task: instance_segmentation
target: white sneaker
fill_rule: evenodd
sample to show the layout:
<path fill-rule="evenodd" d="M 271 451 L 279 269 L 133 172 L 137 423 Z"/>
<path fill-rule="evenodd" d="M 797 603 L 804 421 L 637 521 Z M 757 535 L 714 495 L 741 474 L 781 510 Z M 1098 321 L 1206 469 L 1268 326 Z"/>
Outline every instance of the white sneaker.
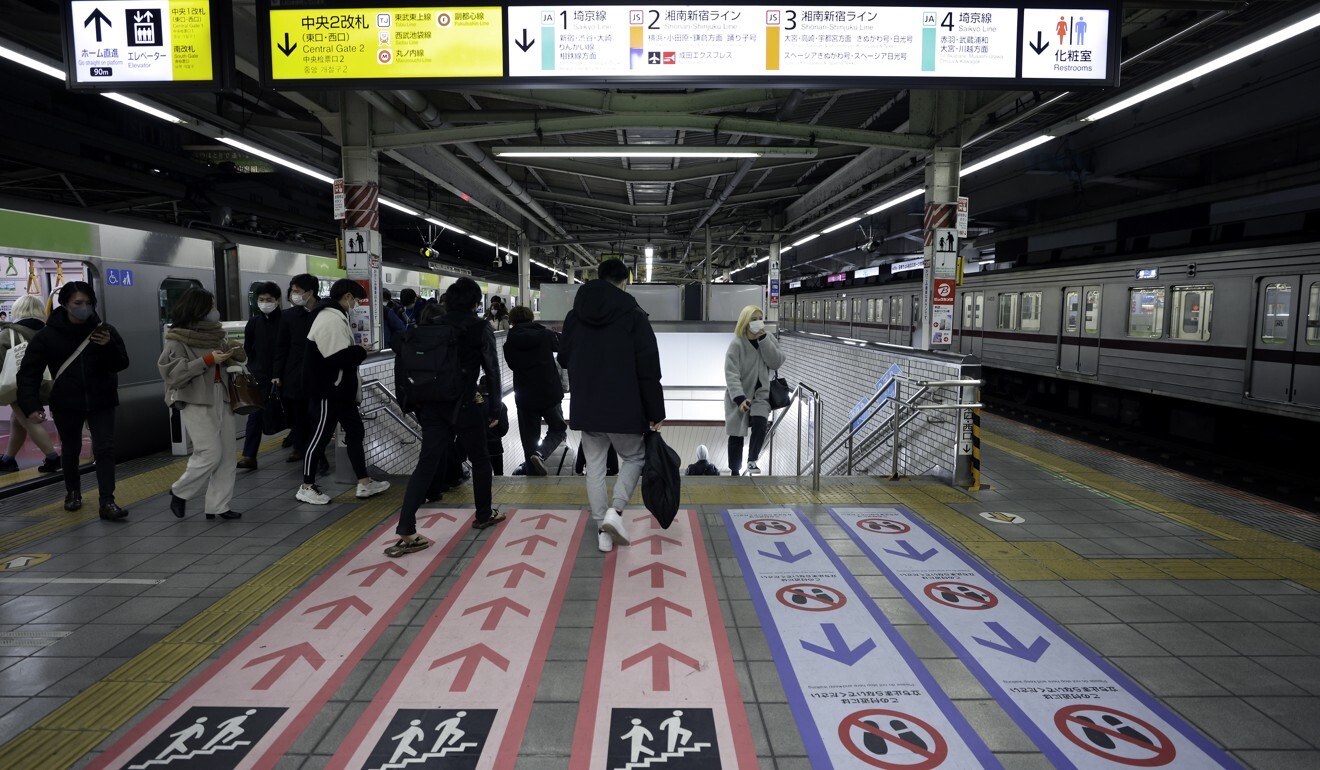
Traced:
<path fill-rule="evenodd" d="M 331 497 L 320 491 L 319 488 L 314 485 L 310 487 L 300 487 L 296 494 L 297 500 L 316 505 L 328 505 L 331 501 Z"/>
<path fill-rule="evenodd" d="M 371 480 L 364 484 L 360 482 L 356 488 L 356 497 L 362 499 L 368 498 L 386 491 L 390 488 L 390 482 L 384 481 Z"/>
<path fill-rule="evenodd" d="M 749 462 L 747 465 L 747 475 L 759 475 L 761 471 L 760 470 L 758 464 L 755 462 Z"/>
<path fill-rule="evenodd" d="M 614 546 L 614 542 L 613 538 L 610 534 L 603 531 L 598 532 L 598 549 L 602 552 L 609 552 L 613 550 Z"/>
<path fill-rule="evenodd" d="M 608 534 L 616 544 L 622 545 L 626 545 L 630 544 L 630 539 L 626 532 L 623 519 L 619 512 L 613 508 L 609 508 L 605 514 L 600 528 L 602 532 Z"/>

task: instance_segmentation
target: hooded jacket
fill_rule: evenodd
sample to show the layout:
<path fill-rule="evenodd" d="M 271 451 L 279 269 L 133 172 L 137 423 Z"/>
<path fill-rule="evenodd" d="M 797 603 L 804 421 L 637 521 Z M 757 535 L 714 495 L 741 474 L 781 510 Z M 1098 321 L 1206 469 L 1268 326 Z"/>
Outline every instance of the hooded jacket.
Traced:
<path fill-rule="evenodd" d="M 129 359 L 124 341 L 115 328 L 110 326 L 110 342 L 103 346 L 91 341 L 52 386 L 49 402 L 52 412 L 89 412 L 118 406 L 117 373 L 129 367 Z M 26 414 L 42 411 L 41 387 L 43 370 L 49 368 L 53 376 L 78 347 L 102 322 L 95 312 L 82 324 L 72 323 L 64 306 L 53 311 L 45 327 L 36 334 L 30 342 L 18 375 L 18 406 Z"/>
<path fill-rule="evenodd" d="M 559 403 L 563 397 L 562 383 L 554 356 L 560 350 L 558 334 L 536 322 L 517 323 L 509 330 L 504 347 L 505 362 L 512 371 L 516 402 L 526 408 L 537 410 Z"/>
<path fill-rule="evenodd" d="M 305 398 L 324 399 L 353 403 L 360 401 L 361 393 L 358 368 L 368 355 L 363 347 L 354 343 L 348 316 L 335 298 L 322 299 L 311 315 L 312 321 L 306 338 L 302 371 L 302 387 Z"/>
<path fill-rule="evenodd" d="M 493 332 L 483 319 L 471 312 L 458 312 L 430 317 L 420 325 L 443 324 L 458 328 L 460 337 L 457 355 L 462 377 L 462 395 L 457 403 L 424 402 L 418 410 L 419 419 L 425 424 L 437 419 L 451 421 L 484 417 L 488 413 L 489 405 L 502 403 L 501 376 Z M 487 408 L 460 412 L 464 406 L 474 405 L 480 379 L 484 375 L 487 379 L 487 390 L 480 395 Z"/>
<path fill-rule="evenodd" d="M 303 385 L 303 376 L 306 348 L 306 341 L 312 322 L 311 311 L 303 307 L 293 306 L 281 312 L 280 323 L 276 339 L 276 350 L 273 365 L 273 378 L 281 378 L 281 397 L 287 399 L 298 399 L 307 398 Z"/>
<path fill-rule="evenodd" d="M 559 356 L 559 364 L 568 370 L 570 379 L 570 424 L 573 429 L 591 432 L 642 434 L 648 430 L 648 423 L 663 421 L 665 414 L 658 344 L 647 314 L 640 307 L 633 296 L 606 280 L 596 279 L 586 283 L 578 290 L 573 307 L 565 320 Z"/>
<path fill-rule="evenodd" d="M 247 362 L 249 370 L 263 386 L 267 385 L 274 376 L 278 335 L 282 326 L 281 319 L 283 311 L 277 308 L 268 315 L 259 311 L 249 319 L 245 327 L 244 340 L 244 347 L 248 356 Z"/>

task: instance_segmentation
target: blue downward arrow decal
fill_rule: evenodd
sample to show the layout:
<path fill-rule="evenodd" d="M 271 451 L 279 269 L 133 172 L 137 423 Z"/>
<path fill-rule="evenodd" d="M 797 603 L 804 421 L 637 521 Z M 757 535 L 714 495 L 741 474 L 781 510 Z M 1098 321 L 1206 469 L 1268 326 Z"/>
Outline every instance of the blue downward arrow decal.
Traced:
<path fill-rule="evenodd" d="M 1030 646 L 1025 645 L 1000 624 L 996 622 L 987 622 L 986 625 L 1003 643 L 989 641 L 973 636 L 974 641 L 981 645 L 1034 663 L 1038 661 L 1051 644 L 1042 637 L 1038 637 Z"/>
<path fill-rule="evenodd" d="M 803 648 L 811 652 L 818 654 L 849 666 L 854 665 L 876 647 L 874 641 L 869 637 L 855 648 L 850 648 L 840 632 L 834 624 L 821 624 L 826 637 L 829 647 L 824 647 L 810 643 L 804 640 L 800 642 Z"/>
<path fill-rule="evenodd" d="M 905 540 L 899 540 L 895 543 L 903 550 L 899 551 L 884 549 L 884 552 L 898 556 L 918 560 L 923 562 L 938 553 L 938 550 L 933 548 L 927 551 L 923 552 L 918 551 L 912 544 Z"/>
<path fill-rule="evenodd" d="M 795 555 L 784 541 L 777 541 L 775 545 L 777 549 L 778 553 L 772 553 L 764 551 L 758 551 L 759 554 L 782 562 L 793 563 L 813 553 L 810 549 L 804 551 Z"/>

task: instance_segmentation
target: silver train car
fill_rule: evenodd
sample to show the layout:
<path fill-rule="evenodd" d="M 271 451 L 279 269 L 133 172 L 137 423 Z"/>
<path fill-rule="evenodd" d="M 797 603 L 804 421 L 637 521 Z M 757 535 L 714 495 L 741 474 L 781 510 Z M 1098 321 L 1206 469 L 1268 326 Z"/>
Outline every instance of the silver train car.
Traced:
<path fill-rule="evenodd" d="M 38 294 L 46 300 L 66 281 L 85 280 L 97 291 L 99 314 L 121 332 L 132 363 L 120 376 L 115 453 L 122 460 L 168 449 L 171 440 L 168 410 L 164 407 L 163 385 L 156 363 L 163 348 L 163 337 L 175 300 L 194 285 L 215 292 L 224 320 L 245 322 L 255 310 L 254 283 L 271 280 L 283 289 L 292 275 L 305 272 L 317 274 L 328 287 L 335 264 L 334 254 L 232 234 L 179 228 L 109 216 L 90 222 L 87 214 L 58 207 L 0 200 L 0 313 L 21 295 Z M 422 278 L 414 269 L 385 263 L 385 285 L 396 292 L 409 285 L 426 297 L 455 279 Z M 508 298 L 518 292 L 514 286 L 487 282 L 487 293 Z M 0 407 L 3 425 L 8 428 L 8 407 Z"/>
<path fill-rule="evenodd" d="M 968 274 L 958 290 L 953 351 L 977 356 L 989 370 L 990 389 L 1022 402 L 1046 390 L 1071 402 L 1101 418 L 1136 424 L 1138 403 L 1123 394 L 1139 394 L 1320 422 L 1320 243 L 1133 258 L 1073 265 L 1033 267 Z M 779 317 L 784 328 L 901 345 L 910 344 L 919 319 L 920 284 L 914 281 L 871 285 L 848 274 L 831 285 L 799 289 L 783 303 Z M 1195 409 L 1179 418 L 1175 409 L 1173 432 L 1197 437 Z"/>

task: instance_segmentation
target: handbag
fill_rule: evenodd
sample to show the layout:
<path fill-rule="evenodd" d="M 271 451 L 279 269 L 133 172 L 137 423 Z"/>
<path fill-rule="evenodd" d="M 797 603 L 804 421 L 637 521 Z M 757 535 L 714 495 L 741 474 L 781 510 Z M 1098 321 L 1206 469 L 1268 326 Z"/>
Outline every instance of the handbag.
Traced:
<path fill-rule="evenodd" d="M 772 411 L 786 408 L 792 403 L 792 392 L 787 381 L 783 378 L 778 376 L 777 370 L 775 371 L 776 376 L 772 378 L 769 385 L 768 402 Z"/>
<path fill-rule="evenodd" d="M 238 372 L 229 372 L 228 381 L 229 398 L 232 412 L 237 415 L 249 415 L 263 408 L 264 402 L 258 381 L 245 367 Z"/>
<path fill-rule="evenodd" d="M 264 435 L 272 435 L 285 430 L 288 426 L 279 386 L 272 383 L 267 393 L 263 409 L 261 430 Z"/>
<path fill-rule="evenodd" d="M 18 341 L 12 329 L 8 330 L 10 346 L 0 370 L 0 405 L 11 405 L 17 401 L 17 376 L 29 345 L 28 340 Z M 53 379 L 48 368 L 43 371 L 43 379 L 41 391 L 43 399 L 47 396 Z M 81 345 L 74 355 L 75 357 L 83 349 Z"/>

